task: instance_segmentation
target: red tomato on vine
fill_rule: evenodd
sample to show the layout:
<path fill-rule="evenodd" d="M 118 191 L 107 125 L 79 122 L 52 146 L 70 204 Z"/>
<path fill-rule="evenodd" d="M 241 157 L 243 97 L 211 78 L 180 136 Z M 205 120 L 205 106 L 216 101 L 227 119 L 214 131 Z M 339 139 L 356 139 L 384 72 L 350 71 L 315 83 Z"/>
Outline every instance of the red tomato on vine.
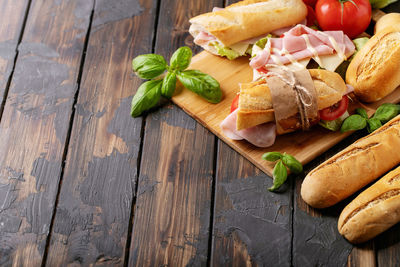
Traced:
<path fill-rule="evenodd" d="M 315 7 L 316 15 L 319 26 L 324 30 L 341 30 L 351 38 L 354 38 L 366 30 L 370 23 L 371 19 L 371 6 L 369 0 L 318 0 Z"/>

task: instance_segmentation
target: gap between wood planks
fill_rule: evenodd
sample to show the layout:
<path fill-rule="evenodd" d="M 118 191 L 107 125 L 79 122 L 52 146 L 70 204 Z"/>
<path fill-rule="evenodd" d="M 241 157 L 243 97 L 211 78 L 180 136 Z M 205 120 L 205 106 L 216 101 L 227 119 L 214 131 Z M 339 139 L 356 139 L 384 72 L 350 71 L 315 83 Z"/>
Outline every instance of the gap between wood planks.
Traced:
<path fill-rule="evenodd" d="M 32 0 L 28 0 L 28 2 L 25 13 L 21 29 L 16 48 L 16 52 L 14 57 L 12 69 L 7 81 L 3 96 L 3 98 L 2 102 L 0 106 L 0 121 L 1 121 L 3 114 L 4 109 L 6 102 L 8 96 L 9 90 L 14 72 L 19 53 L 19 47 L 22 41 L 23 36 L 25 29 L 26 24 L 30 9 Z"/>
<path fill-rule="evenodd" d="M 130 248 L 131 244 L 132 234 L 136 204 L 138 187 L 139 185 L 139 177 L 141 169 L 141 162 L 143 149 L 144 137 L 145 128 L 146 124 L 147 114 L 141 115 L 143 116 L 140 135 L 140 142 L 137 160 L 137 172 L 135 185 L 135 189 L 133 193 L 133 197 L 131 205 L 131 209 L 129 218 L 127 238 L 126 240 L 124 260 L 123 266 L 128 266 Z M 159 22 L 160 12 L 161 0 L 157 0 L 156 10 L 155 15 L 155 22 L 153 31 L 151 49 L 151 53 L 155 53 L 155 46 L 157 38 L 157 30 Z"/>
<path fill-rule="evenodd" d="M 47 235 L 45 249 L 43 256 L 42 262 L 41 266 L 44 267 L 46 264 L 50 242 L 52 236 L 52 232 L 54 224 L 54 219 L 56 214 L 56 210 L 58 205 L 59 199 L 64 173 L 66 158 L 68 151 L 74 118 L 76 108 L 75 108 L 79 94 L 82 76 L 86 55 L 92 24 L 95 6 L 96 6 L 96 0 L 93 0 L 93 4 L 89 21 L 89 25 L 85 36 L 84 45 L 81 58 L 77 80 L 76 84 L 77 88 L 75 92 L 69 124 L 68 128 L 66 141 L 64 147 L 61 164 L 61 172 L 55 202 L 49 229 L 49 234 Z"/>

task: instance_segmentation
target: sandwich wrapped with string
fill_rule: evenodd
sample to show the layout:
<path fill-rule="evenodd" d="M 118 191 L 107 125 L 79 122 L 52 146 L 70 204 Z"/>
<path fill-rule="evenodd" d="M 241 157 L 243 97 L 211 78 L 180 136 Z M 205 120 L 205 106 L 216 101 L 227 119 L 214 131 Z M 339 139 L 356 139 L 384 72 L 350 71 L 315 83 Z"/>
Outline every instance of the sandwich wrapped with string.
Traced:
<path fill-rule="evenodd" d="M 345 94 L 349 93 L 348 88 L 339 74 L 330 71 L 318 69 L 306 69 L 294 71 L 287 67 L 278 65 L 267 65 L 268 72 L 255 81 L 248 83 L 240 83 L 239 104 L 238 109 L 227 116 L 220 126 L 224 134 L 229 138 L 236 140 L 245 139 L 256 146 L 261 147 L 267 147 L 274 144 L 276 135 L 284 134 L 298 130 L 308 130 L 312 125 L 317 124 L 320 120 L 319 111 L 330 107 L 340 102 Z"/>

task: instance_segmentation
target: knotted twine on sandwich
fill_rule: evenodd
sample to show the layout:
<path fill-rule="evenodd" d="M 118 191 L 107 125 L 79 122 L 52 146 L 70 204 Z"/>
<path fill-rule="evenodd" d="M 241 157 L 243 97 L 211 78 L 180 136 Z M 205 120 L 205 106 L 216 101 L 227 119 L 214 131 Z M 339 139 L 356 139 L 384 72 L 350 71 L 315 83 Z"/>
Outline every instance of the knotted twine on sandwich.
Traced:
<path fill-rule="evenodd" d="M 269 70 L 264 76 L 270 89 L 272 101 L 272 105 L 274 109 L 275 118 L 277 125 L 277 130 L 278 134 L 289 132 L 300 128 L 304 130 L 308 130 L 313 122 L 318 119 L 319 115 L 318 113 L 317 94 L 311 77 L 307 69 L 297 71 L 293 71 L 284 66 L 280 66 L 270 64 L 265 67 Z"/>

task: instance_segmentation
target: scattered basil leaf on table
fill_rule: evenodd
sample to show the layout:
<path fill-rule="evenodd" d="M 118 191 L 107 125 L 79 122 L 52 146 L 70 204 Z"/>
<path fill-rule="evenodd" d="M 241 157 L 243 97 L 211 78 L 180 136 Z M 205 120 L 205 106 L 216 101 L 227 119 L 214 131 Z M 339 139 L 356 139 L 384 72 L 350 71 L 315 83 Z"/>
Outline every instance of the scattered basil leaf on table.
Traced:
<path fill-rule="evenodd" d="M 186 69 L 189 65 L 191 61 L 192 56 L 192 52 L 190 48 L 188 47 L 182 47 L 180 48 L 174 52 L 170 60 L 170 69 L 174 70 L 178 70 L 181 71 Z"/>
<path fill-rule="evenodd" d="M 303 167 L 301 163 L 294 157 L 290 155 L 285 153 L 282 158 L 283 163 L 290 169 L 290 171 L 294 173 L 294 174 L 298 174 L 302 172 L 303 171 Z"/>
<path fill-rule="evenodd" d="M 361 108 L 357 108 L 356 111 L 357 114 L 352 115 L 345 119 L 341 127 L 341 132 L 344 132 L 364 129 L 366 126 L 369 133 L 371 133 L 382 126 L 384 124 L 395 117 L 400 113 L 400 105 L 388 103 L 385 103 L 378 107 L 374 115 L 369 119 L 365 109 Z"/>
<path fill-rule="evenodd" d="M 273 191 L 277 190 L 287 179 L 287 167 L 292 173 L 298 174 L 303 171 L 303 167 L 301 163 L 294 157 L 290 155 L 285 153 L 275 152 L 267 152 L 262 155 L 262 159 L 273 162 L 277 162 L 274 167 L 273 172 L 273 186 L 267 189 Z"/>
<path fill-rule="evenodd" d="M 139 88 L 132 100 L 131 117 L 138 117 L 145 111 L 155 106 L 159 101 L 162 96 L 171 98 L 176 88 L 177 77 L 185 87 L 201 96 L 211 103 L 217 103 L 221 101 L 222 97 L 222 93 L 218 81 L 209 75 L 197 70 L 185 70 L 190 64 L 192 56 L 192 50 L 188 47 L 182 47 L 174 52 L 170 60 L 170 66 L 168 66 L 166 61 L 161 55 L 151 54 L 140 55 L 133 59 L 132 64 L 133 70 L 137 76 L 143 79 L 156 79 L 143 83 Z M 167 70 L 163 79 L 157 78 Z"/>
<path fill-rule="evenodd" d="M 186 70 L 177 74 L 179 81 L 188 89 L 192 91 L 201 96 L 207 100 L 212 103 L 217 103 L 221 101 L 222 96 L 222 92 L 220 89 L 218 81 L 217 81 L 209 75 L 205 74 L 200 71 L 196 70 Z"/>
<path fill-rule="evenodd" d="M 138 88 L 137 92 L 132 100 L 131 111 L 131 117 L 135 117 L 139 116 L 142 112 L 151 108 L 155 106 L 158 102 L 161 96 L 161 88 L 163 81 L 161 80 L 152 80 L 144 83 Z"/>
<path fill-rule="evenodd" d="M 358 114 L 354 114 L 345 119 L 341 127 L 341 131 L 342 133 L 344 132 L 351 131 L 360 130 L 366 127 L 367 123 L 367 119 L 362 116 Z"/>
<path fill-rule="evenodd" d="M 385 103 L 386 104 L 382 104 L 376 111 L 373 117 L 379 120 L 383 123 L 385 123 L 390 120 L 396 116 L 400 113 L 400 105 Z"/>
<path fill-rule="evenodd" d="M 134 59 L 133 58 L 132 64 L 133 70 L 137 76 L 143 79 L 152 79 L 162 74 L 167 68 L 167 64 L 165 60 L 161 55 L 153 54 L 147 54 L 138 56 Z"/>
<path fill-rule="evenodd" d="M 278 160 L 282 158 L 284 156 L 279 152 L 267 152 L 262 155 L 262 159 L 267 161 L 271 161 L 273 162 Z"/>
<path fill-rule="evenodd" d="M 176 86 L 176 74 L 173 72 L 168 72 L 164 78 L 161 90 L 161 94 L 166 97 L 169 98 L 171 98 L 175 90 Z"/>
<path fill-rule="evenodd" d="M 376 118 L 374 118 L 372 117 L 371 119 L 367 120 L 367 129 L 369 133 L 371 133 L 382 126 L 382 124 L 380 120 Z"/>
<path fill-rule="evenodd" d="M 364 118 L 367 119 L 369 118 L 367 113 L 365 109 L 361 108 L 357 108 L 355 111 L 355 112 Z"/>
<path fill-rule="evenodd" d="M 287 170 L 282 161 L 283 160 L 279 160 L 275 166 L 273 170 L 273 186 L 267 189 L 271 190 L 269 191 L 274 191 L 276 190 L 286 181 L 287 177 Z"/>

